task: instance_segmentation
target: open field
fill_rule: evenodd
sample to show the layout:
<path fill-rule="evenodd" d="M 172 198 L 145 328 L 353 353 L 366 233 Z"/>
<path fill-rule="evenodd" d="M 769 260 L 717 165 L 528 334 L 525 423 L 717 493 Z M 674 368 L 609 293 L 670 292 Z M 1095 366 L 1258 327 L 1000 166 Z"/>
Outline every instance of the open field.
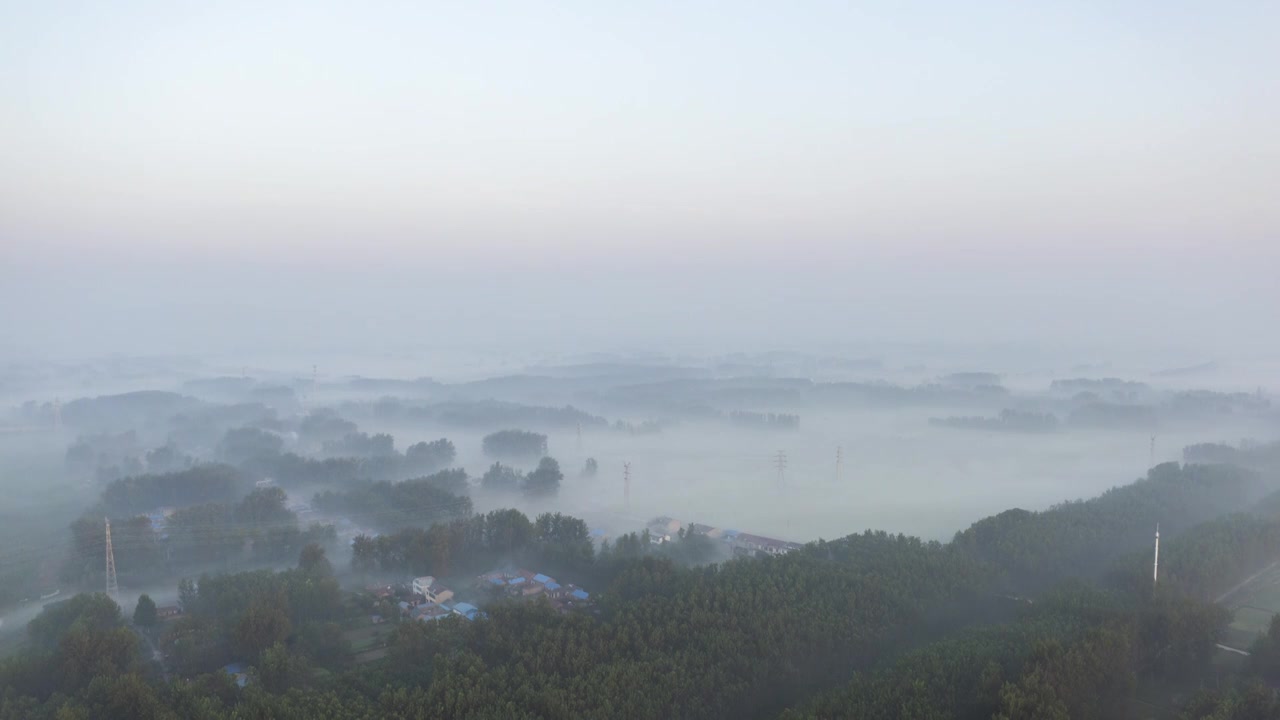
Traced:
<path fill-rule="evenodd" d="M 366 623 L 356 628 L 345 631 L 344 636 L 351 644 L 351 652 L 357 655 L 382 646 L 389 631 L 380 626 Z"/>
<path fill-rule="evenodd" d="M 1268 569 L 1234 592 L 1224 600 L 1224 604 L 1234 612 L 1234 618 L 1227 631 L 1225 644 L 1247 650 L 1257 635 L 1265 632 L 1273 615 L 1280 612 L 1280 566 Z"/>

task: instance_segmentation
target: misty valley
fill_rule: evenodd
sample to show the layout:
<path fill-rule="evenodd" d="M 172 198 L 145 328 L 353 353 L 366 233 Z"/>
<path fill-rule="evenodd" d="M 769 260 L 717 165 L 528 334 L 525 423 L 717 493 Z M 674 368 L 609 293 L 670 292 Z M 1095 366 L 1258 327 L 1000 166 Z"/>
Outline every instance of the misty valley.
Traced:
<path fill-rule="evenodd" d="M 618 357 L 534 364 L 502 375 L 450 367 L 439 379 L 240 369 L 239 373 L 142 359 L 46 368 L 13 364 L 0 387 L 8 403 L 0 429 L 4 561 L 0 566 L 0 718 L 583 718 L 1208 717 L 1246 707 L 1280 713 L 1269 685 L 1280 680 L 1280 412 L 1264 389 L 1242 390 L 1210 367 L 1187 375 L 1135 370 L 1127 377 L 962 370 L 797 354 L 668 359 Z"/>

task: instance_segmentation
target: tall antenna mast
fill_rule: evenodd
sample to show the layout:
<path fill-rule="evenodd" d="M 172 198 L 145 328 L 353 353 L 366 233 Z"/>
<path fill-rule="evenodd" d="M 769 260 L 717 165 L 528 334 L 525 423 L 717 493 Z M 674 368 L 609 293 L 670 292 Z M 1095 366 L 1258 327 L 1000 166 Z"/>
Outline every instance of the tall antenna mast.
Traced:
<path fill-rule="evenodd" d="M 631 470 L 630 472 L 631 462 L 624 462 L 624 501 L 628 510 L 630 507 L 630 490 Z"/>
<path fill-rule="evenodd" d="M 580 452 L 582 449 L 582 429 L 580 421 L 576 427 L 576 436 L 577 448 Z"/>
<path fill-rule="evenodd" d="M 1149 467 L 1154 467 L 1154 454 L 1155 450 L 1156 436 L 1152 435 L 1150 440 L 1149 463 Z"/>
<path fill-rule="evenodd" d="M 1155 553 L 1153 567 L 1153 586 L 1158 584 L 1158 571 L 1159 549 L 1159 542 L 1160 536 L 1158 522 L 1157 525 L 1155 535 Z"/>
<path fill-rule="evenodd" d="M 119 591 L 117 580 L 109 518 L 104 518 L 105 522 L 105 546 L 106 592 L 113 600 L 117 598 Z"/>
<path fill-rule="evenodd" d="M 842 446 L 838 445 L 836 449 L 835 472 L 835 481 L 839 483 L 841 474 L 842 456 Z"/>

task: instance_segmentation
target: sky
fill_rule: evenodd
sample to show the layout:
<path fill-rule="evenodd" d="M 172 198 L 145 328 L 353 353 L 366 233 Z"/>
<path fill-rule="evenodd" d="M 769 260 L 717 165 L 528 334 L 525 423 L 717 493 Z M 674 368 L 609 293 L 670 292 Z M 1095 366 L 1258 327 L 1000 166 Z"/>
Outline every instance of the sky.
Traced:
<path fill-rule="evenodd" d="M 586 346 L 683 340 L 728 345 L 805 344 L 847 337 L 905 341 L 1075 343 L 1082 347 L 1220 345 L 1255 353 L 1280 351 L 1280 342 L 1247 329 L 1274 319 L 1280 303 L 1280 130 L 1280 6 L 1273 2 L 574 2 L 64 2 L 0 3 L 0 314 L 11 350 L 52 354 L 379 343 L 410 334 L 468 342 Z"/>

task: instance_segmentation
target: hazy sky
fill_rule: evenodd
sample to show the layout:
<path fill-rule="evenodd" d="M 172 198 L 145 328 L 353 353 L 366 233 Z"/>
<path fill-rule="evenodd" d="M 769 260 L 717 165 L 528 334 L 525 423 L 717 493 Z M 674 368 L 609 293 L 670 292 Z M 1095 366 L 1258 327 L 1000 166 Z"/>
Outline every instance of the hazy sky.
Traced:
<path fill-rule="evenodd" d="M 176 347 L 202 350 L 244 330 L 243 342 L 278 337 L 277 325 L 371 340 L 387 329 L 444 323 L 537 337 L 543 311 L 567 321 L 544 331 L 606 340 L 626 325 L 681 327 L 691 337 L 721 327 L 735 343 L 805 318 L 798 340 L 837 331 L 912 338 L 967 336 L 961 321 L 991 314 L 978 334 L 1035 340 L 1059 332 L 1109 341 L 1138 324 L 1137 343 L 1171 333 L 1208 332 L 1275 318 L 1280 248 L 1280 6 L 1274 2 L 733 2 L 713 3 L 117 2 L 5 2 L 0 8 L 0 316 L 21 348 L 121 347 L 164 330 Z"/>

